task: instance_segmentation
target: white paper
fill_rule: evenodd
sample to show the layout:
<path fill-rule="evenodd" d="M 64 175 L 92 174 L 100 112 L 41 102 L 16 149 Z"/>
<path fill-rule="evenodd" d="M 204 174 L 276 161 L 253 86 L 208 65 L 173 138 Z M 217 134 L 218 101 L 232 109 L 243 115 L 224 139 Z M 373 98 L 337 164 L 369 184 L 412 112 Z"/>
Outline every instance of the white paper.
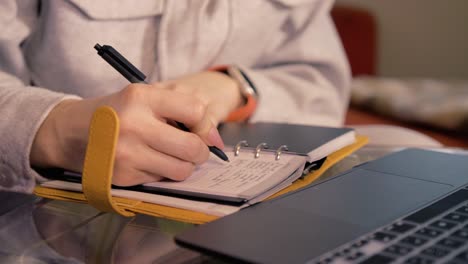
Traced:
<path fill-rule="evenodd" d="M 181 182 L 177 182 L 168 180 L 144 184 L 149 186 L 175 190 L 179 190 L 202 193 L 208 193 L 223 196 L 242 197 L 243 194 L 248 195 L 267 190 L 278 184 L 287 178 L 299 167 L 305 162 L 305 158 L 297 156 L 287 155 L 283 155 L 280 160 L 275 160 L 275 155 L 271 153 L 267 153 L 263 152 L 258 158 L 254 158 L 253 152 L 241 152 L 238 156 L 234 156 L 232 152 L 227 154 L 231 162 L 225 162 L 218 159 L 220 158 L 212 158 L 201 166 L 188 178 Z"/>
<path fill-rule="evenodd" d="M 226 195 L 231 195 L 237 197 L 250 191 L 257 195 L 252 196 L 252 201 L 241 206 L 235 206 L 220 204 L 213 202 L 207 202 L 197 201 L 169 196 L 143 192 L 118 189 L 111 189 L 112 196 L 127 198 L 138 200 L 145 202 L 191 210 L 217 216 L 223 216 L 236 212 L 242 208 L 259 201 L 276 192 L 288 186 L 301 175 L 302 168 L 305 162 L 305 157 L 292 155 L 282 155 L 280 160 L 275 160 L 275 155 L 271 153 L 262 152 L 259 158 L 255 159 L 252 152 L 241 152 L 239 156 L 236 156 L 232 153 L 226 153 L 231 161 L 228 163 L 220 160 L 216 157 L 212 157 L 195 171 L 193 175 L 181 182 L 167 181 L 150 183 L 144 185 L 186 190 L 194 190 L 203 193 Z M 82 188 L 81 184 L 70 182 L 55 180 L 42 183 L 41 186 L 52 188 L 81 192 Z"/>

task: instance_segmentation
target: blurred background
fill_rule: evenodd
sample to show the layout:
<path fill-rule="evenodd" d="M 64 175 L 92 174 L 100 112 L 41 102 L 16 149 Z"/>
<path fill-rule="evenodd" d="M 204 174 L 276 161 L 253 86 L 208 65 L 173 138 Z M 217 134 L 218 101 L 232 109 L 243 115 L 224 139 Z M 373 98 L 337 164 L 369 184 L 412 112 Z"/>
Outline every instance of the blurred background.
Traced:
<path fill-rule="evenodd" d="M 468 148 L 468 1 L 462 0 L 439 1 L 435 0 L 420 0 L 406 1 L 400 0 L 384 1 L 362 0 L 336 0 L 332 15 L 343 43 L 353 71 L 352 94 L 351 106 L 346 121 L 346 125 L 377 124 L 394 125 L 412 129 L 434 138 L 446 146 Z"/>
<path fill-rule="evenodd" d="M 409 1 L 401 0 L 383 1 L 361 0 L 337 0 L 335 4 L 359 7 L 367 10 L 375 17 L 378 28 L 377 40 L 378 46 L 378 60 L 377 64 L 378 74 L 384 76 L 403 77 L 463 78 L 468 80 L 468 0 L 451 0 L 447 1 L 431 0 L 415 0 Z"/>

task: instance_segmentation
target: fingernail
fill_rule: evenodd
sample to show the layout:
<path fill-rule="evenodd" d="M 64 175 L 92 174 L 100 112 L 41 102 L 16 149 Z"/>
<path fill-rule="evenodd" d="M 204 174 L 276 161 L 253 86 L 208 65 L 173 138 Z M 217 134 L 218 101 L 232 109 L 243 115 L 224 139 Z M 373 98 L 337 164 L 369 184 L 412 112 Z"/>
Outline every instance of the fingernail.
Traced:
<path fill-rule="evenodd" d="M 216 127 L 212 127 L 210 131 L 209 130 L 208 139 L 209 143 L 221 149 L 224 149 L 224 143 Z"/>

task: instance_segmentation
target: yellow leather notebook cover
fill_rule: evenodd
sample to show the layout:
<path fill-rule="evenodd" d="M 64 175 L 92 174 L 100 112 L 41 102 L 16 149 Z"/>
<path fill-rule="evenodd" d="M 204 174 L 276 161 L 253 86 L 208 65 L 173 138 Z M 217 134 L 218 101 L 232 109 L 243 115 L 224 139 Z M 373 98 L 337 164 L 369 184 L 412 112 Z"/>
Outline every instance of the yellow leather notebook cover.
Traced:
<path fill-rule="evenodd" d="M 108 106 L 104 106 L 95 111 L 90 127 L 89 138 L 84 164 L 82 184 L 83 188 L 83 192 L 76 192 L 37 186 L 34 191 L 36 195 L 47 198 L 74 202 L 87 203 L 102 211 L 109 212 L 115 212 L 125 216 L 132 216 L 136 213 L 140 213 L 184 222 L 199 224 L 209 222 L 218 218 L 218 216 L 209 215 L 204 213 L 134 200 L 126 198 L 116 197 L 112 197 L 110 193 L 113 170 L 114 156 L 116 144 L 118 138 L 119 124 L 119 120 L 114 110 Z M 313 182 L 318 178 L 330 167 L 363 146 L 368 142 L 367 138 L 362 136 L 357 136 L 355 143 L 339 150 L 329 155 L 321 167 L 302 178 L 296 181 L 290 186 L 272 196 L 266 199 L 270 199 L 306 186 Z"/>

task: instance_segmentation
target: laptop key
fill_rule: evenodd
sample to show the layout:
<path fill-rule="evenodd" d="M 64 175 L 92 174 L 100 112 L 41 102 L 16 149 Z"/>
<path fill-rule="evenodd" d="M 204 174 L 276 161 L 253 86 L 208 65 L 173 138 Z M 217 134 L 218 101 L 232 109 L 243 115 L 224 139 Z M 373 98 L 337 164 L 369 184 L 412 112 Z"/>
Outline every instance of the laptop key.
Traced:
<path fill-rule="evenodd" d="M 342 250 L 342 252 L 343 254 L 347 254 L 351 252 L 351 248 L 346 248 Z"/>
<path fill-rule="evenodd" d="M 408 259 L 403 263 L 408 264 L 430 264 L 434 263 L 434 261 L 430 259 L 421 257 L 420 256 L 416 256 Z"/>
<path fill-rule="evenodd" d="M 432 227 L 441 229 L 445 230 L 449 230 L 456 226 L 458 224 L 453 223 L 443 220 L 440 220 L 436 221 L 429 225 Z"/>
<path fill-rule="evenodd" d="M 396 236 L 394 235 L 382 232 L 377 232 L 373 234 L 372 239 L 375 240 L 386 243 L 396 238 Z"/>
<path fill-rule="evenodd" d="M 468 230 L 460 229 L 462 230 L 458 230 L 452 234 L 451 235 L 450 237 L 454 237 L 465 240 L 468 240 Z"/>
<path fill-rule="evenodd" d="M 351 245 L 352 248 L 359 248 L 367 244 L 368 242 L 368 240 L 367 239 L 364 239 L 360 240 L 356 242 Z"/>
<path fill-rule="evenodd" d="M 391 263 L 394 259 L 394 258 L 387 256 L 382 255 L 378 254 L 380 255 L 374 255 L 367 259 L 361 262 L 358 263 L 362 264 L 384 264 Z"/>
<path fill-rule="evenodd" d="M 449 213 L 449 214 L 443 217 L 443 219 L 445 219 L 453 221 L 460 222 L 460 223 L 466 221 L 468 218 L 468 216 L 463 215 L 458 213 Z"/>
<path fill-rule="evenodd" d="M 398 222 L 386 228 L 385 227 L 385 231 L 387 231 L 397 233 L 405 233 L 410 230 L 414 228 L 415 226 L 416 225 L 400 222 Z"/>
<path fill-rule="evenodd" d="M 466 263 L 467 261 L 468 263 L 468 250 L 466 251 L 464 251 L 462 252 L 457 255 L 456 255 L 455 259 L 458 260 L 459 260 Z"/>
<path fill-rule="evenodd" d="M 358 251 L 356 252 L 355 252 L 351 254 L 347 257 L 346 256 L 346 260 L 353 261 L 358 259 L 363 256 L 364 256 L 364 253 Z"/>
<path fill-rule="evenodd" d="M 442 262 L 445 264 L 466 264 L 464 263 L 460 263 L 459 261 L 452 259 L 453 260 L 449 260 Z"/>
<path fill-rule="evenodd" d="M 420 224 L 424 223 L 445 212 L 449 209 L 463 202 L 468 200 L 468 190 L 462 189 L 438 201 L 431 205 L 420 210 L 405 218 L 404 220 L 414 222 Z M 466 212 L 468 214 L 468 207 Z"/>
<path fill-rule="evenodd" d="M 427 228 L 423 228 L 417 231 L 416 234 L 427 237 L 432 238 L 438 237 L 438 236 L 442 234 L 442 231 L 441 231 L 426 227 Z"/>
<path fill-rule="evenodd" d="M 414 247 L 416 247 L 420 246 L 424 244 L 429 240 L 421 238 L 414 236 L 410 236 L 406 237 L 399 241 L 402 243 L 408 244 Z"/>
<path fill-rule="evenodd" d="M 460 242 L 460 241 L 449 238 L 445 238 L 437 242 L 437 245 L 453 249 L 457 249 L 458 248 L 464 244 L 464 242 Z"/>
<path fill-rule="evenodd" d="M 406 255 L 412 251 L 412 248 L 406 246 L 400 245 L 393 245 L 385 249 L 385 252 L 391 254 L 395 255 L 402 256 Z"/>
<path fill-rule="evenodd" d="M 456 212 L 458 212 L 468 214 L 468 206 L 464 205 L 466 206 L 462 206 L 462 207 L 457 209 Z"/>
<path fill-rule="evenodd" d="M 439 258 L 443 257 L 448 254 L 450 253 L 450 251 L 445 249 L 440 248 L 435 246 L 432 246 L 422 251 L 421 254 L 423 254 L 423 255 L 435 258 Z"/>

